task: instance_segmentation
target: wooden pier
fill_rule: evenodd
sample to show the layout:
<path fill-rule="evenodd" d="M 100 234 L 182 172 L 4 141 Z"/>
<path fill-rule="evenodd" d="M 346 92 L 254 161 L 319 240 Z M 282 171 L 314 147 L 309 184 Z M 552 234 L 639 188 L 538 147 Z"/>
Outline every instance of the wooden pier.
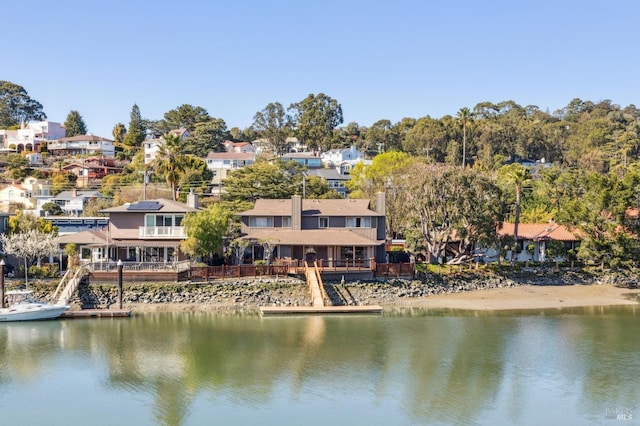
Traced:
<path fill-rule="evenodd" d="M 62 314 L 60 318 L 78 318 L 101 317 L 130 317 L 132 314 L 132 310 L 120 309 L 86 309 L 82 310 L 69 310 Z"/>
<path fill-rule="evenodd" d="M 363 305 L 361 306 L 286 306 L 260 307 L 260 313 L 263 315 L 304 315 L 317 314 L 321 315 L 328 314 L 381 314 L 383 310 L 382 306 L 374 305 Z"/>

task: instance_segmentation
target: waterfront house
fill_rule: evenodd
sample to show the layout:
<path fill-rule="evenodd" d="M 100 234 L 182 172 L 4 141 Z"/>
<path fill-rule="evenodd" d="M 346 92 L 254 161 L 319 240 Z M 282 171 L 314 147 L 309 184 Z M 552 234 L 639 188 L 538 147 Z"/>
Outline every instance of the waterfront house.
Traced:
<path fill-rule="evenodd" d="M 265 258 L 265 242 L 270 242 L 273 247 L 272 257 L 297 262 L 305 261 L 310 262 L 316 261 L 323 266 L 363 266 L 374 270 L 376 262 L 385 263 L 385 200 L 384 193 L 377 194 L 375 210 L 370 208 L 369 199 L 304 199 L 296 195 L 289 199 L 258 199 L 253 209 L 239 213 L 243 237 L 249 245 L 245 251 L 243 261 L 248 263 Z"/>
<path fill-rule="evenodd" d="M 189 270 L 188 256 L 180 250 L 180 243 L 187 238 L 182 222 L 187 213 L 198 211 L 196 194 L 189 194 L 187 204 L 166 199 L 145 200 L 105 209 L 100 211 L 109 215 L 106 228 L 101 230 L 91 230 L 59 237 L 58 242 L 62 248 L 69 243 L 75 243 L 78 247 L 81 259 L 89 265 L 92 278 L 113 280 L 117 261 L 122 261 L 125 272 L 132 275 L 138 280 L 177 280 L 180 274 Z"/>
<path fill-rule="evenodd" d="M 580 241 L 579 233 L 571 230 L 565 226 L 554 222 L 549 223 L 519 223 L 518 228 L 518 238 L 517 245 L 518 249 L 513 260 L 517 262 L 523 262 L 530 261 L 539 262 L 560 260 L 564 260 L 566 256 L 557 256 L 550 258 L 547 254 L 547 246 L 550 241 L 556 241 L 563 245 L 565 251 L 571 250 L 575 250 L 579 247 Z M 514 223 L 504 222 L 502 228 L 498 230 L 498 236 L 514 236 Z M 497 259 L 498 253 L 493 249 L 488 249 L 484 255 L 486 260 Z M 507 256 L 510 261 L 511 258 L 511 251 Z"/>

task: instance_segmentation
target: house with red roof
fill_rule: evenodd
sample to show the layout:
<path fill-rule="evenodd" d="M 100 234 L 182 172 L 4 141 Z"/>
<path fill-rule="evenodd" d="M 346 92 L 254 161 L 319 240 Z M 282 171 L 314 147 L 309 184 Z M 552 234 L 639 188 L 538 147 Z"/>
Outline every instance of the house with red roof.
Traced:
<path fill-rule="evenodd" d="M 548 223 L 518 223 L 518 238 L 517 240 L 518 252 L 513 260 L 518 262 L 535 261 L 544 261 L 563 260 L 560 258 L 550 258 L 547 254 L 547 246 L 550 241 L 556 241 L 562 244 L 566 250 L 576 250 L 580 243 L 581 239 L 577 230 L 571 230 L 566 226 L 553 222 Z M 498 230 L 498 236 L 514 236 L 514 223 L 504 222 L 502 228 Z M 492 256 L 497 257 L 496 251 L 492 249 L 487 252 L 486 256 L 490 258 Z M 509 253 L 508 258 L 511 258 Z"/>

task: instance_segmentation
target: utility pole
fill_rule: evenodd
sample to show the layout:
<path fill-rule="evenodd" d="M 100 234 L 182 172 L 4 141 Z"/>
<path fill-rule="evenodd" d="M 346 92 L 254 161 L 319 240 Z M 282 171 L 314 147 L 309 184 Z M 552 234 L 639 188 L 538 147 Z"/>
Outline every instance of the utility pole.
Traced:
<path fill-rule="evenodd" d="M 143 171 L 140 171 L 137 173 L 145 175 L 143 177 L 143 200 L 146 200 L 146 188 L 148 181 L 148 177 L 151 173 L 151 171 L 147 170 Z"/>

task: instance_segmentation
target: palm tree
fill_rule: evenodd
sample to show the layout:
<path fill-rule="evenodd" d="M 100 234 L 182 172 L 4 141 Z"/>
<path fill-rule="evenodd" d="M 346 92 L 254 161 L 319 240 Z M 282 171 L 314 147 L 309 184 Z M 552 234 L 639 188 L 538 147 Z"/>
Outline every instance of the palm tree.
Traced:
<path fill-rule="evenodd" d="M 467 132 L 467 128 L 470 123 L 473 119 L 473 113 L 466 107 L 459 109 L 457 116 L 458 121 L 459 120 L 462 125 L 463 131 L 463 144 L 462 163 L 462 167 L 465 168 L 466 166 L 466 152 Z"/>
<path fill-rule="evenodd" d="M 532 180 L 529 170 L 518 163 L 512 163 L 512 164 L 501 167 L 498 172 L 498 180 L 503 184 L 515 188 L 515 207 L 514 230 L 514 254 L 518 239 L 518 230 L 521 208 L 521 198 L 523 188 L 527 187 L 531 184 Z M 512 254 L 512 263 L 514 257 Z"/>
<path fill-rule="evenodd" d="M 174 134 L 167 134 L 163 136 L 164 142 L 160 147 L 156 155 L 155 161 L 156 171 L 163 174 L 167 183 L 171 189 L 174 201 L 177 199 L 176 194 L 176 183 L 178 182 L 180 175 L 184 168 L 184 161 L 185 155 L 181 153 L 181 140 L 179 136 Z"/>

